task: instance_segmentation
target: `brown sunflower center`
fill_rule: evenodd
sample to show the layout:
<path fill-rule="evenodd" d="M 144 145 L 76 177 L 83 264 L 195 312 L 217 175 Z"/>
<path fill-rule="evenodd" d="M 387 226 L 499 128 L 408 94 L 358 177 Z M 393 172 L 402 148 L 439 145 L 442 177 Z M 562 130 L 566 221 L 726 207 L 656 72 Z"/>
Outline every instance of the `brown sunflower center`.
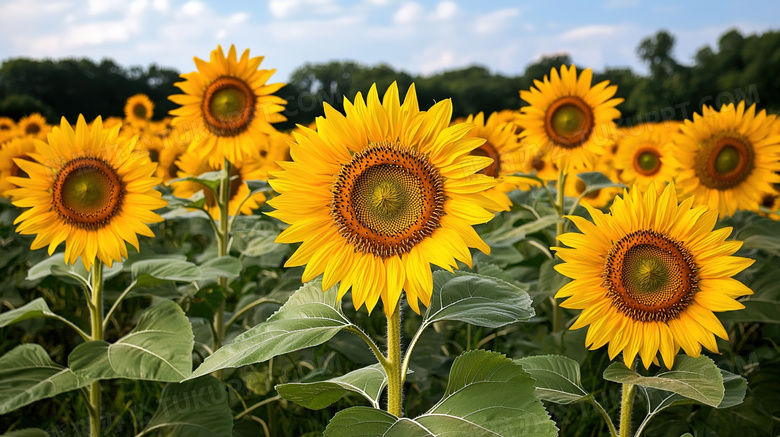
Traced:
<path fill-rule="evenodd" d="M 386 258 L 409 252 L 415 245 L 433 233 L 444 213 L 443 206 L 445 199 L 443 177 L 426 156 L 415 150 L 384 142 L 371 145 L 353 156 L 349 163 L 343 165 L 332 188 L 331 214 L 341 235 L 358 250 L 364 253 Z"/>
<path fill-rule="evenodd" d="M 754 167 L 754 152 L 752 144 L 748 139 L 738 133 L 729 131 L 720 133 L 711 137 L 700 144 L 700 147 L 696 154 L 694 167 L 696 175 L 703 185 L 710 189 L 721 190 L 726 190 L 736 187 L 749 177 Z"/>
<path fill-rule="evenodd" d="M 762 195 L 761 206 L 762 206 L 771 210 L 775 210 L 776 203 L 778 196 L 774 194 L 769 193 Z"/>
<path fill-rule="evenodd" d="M 98 158 L 84 157 L 71 160 L 58 172 L 53 185 L 53 206 L 64 219 L 74 226 L 90 229 L 99 228 L 107 224 L 110 220 L 120 209 L 124 194 L 124 186 L 117 172 L 106 162 Z"/>
<path fill-rule="evenodd" d="M 35 123 L 30 123 L 32 124 L 28 124 L 25 128 L 25 133 L 29 135 L 33 135 L 37 134 L 41 131 L 41 127 L 39 124 Z"/>
<path fill-rule="evenodd" d="M 639 149 L 638 149 L 634 155 L 634 168 L 637 173 L 644 176 L 651 176 L 657 174 L 661 168 L 661 161 L 659 152 L 655 148 L 649 147 L 644 147 Z"/>
<path fill-rule="evenodd" d="M 489 142 L 487 141 L 470 153 L 472 154 L 470 155 L 488 157 L 494 161 L 488 166 L 480 171 L 479 173 L 492 177 L 498 177 L 501 169 L 500 164 L 500 155 L 497 149 Z"/>
<path fill-rule="evenodd" d="M 225 76 L 217 79 L 206 88 L 202 102 L 202 111 L 208 130 L 218 136 L 235 136 L 243 132 L 249 127 L 254 117 L 256 98 L 254 93 L 247 83 L 236 77 Z"/>
<path fill-rule="evenodd" d="M 577 178 L 575 185 L 575 189 L 579 196 L 586 191 L 587 187 L 585 183 L 582 179 Z M 600 190 L 595 190 L 585 195 L 585 198 L 590 199 L 594 199 L 599 198 Z"/>
<path fill-rule="evenodd" d="M 567 96 L 554 101 L 545 114 L 545 128 L 549 137 L 560 146 L 566 148 L 574 148 L 578 147 L 588 140 L 593 129 L 594 125 L 593 112 L 589 105 L 580 98 L 575 96 Z"/>
<path fill-rule="evenodd" d="M 662 233 L 651 230 L 640 230 L 627 235 L 613 245 L 606 261 L 603 277 L 608 296 L 617 310 L 636 321 L 646 322 L 653 321 L 667 321 L 675 318 L 690 305 L 698 288 L 697 268 L 691 254 L 682 244 Z"/>
<path fill-rule="evenodd" d="M 11 130 L 11 126 L 8 124 L 2 123 L 4 124 L 0 124 L 0 131 L 6 131 Z"/>
<path fill-rule="evenodd" d="M 147 111 L 146 107 L 142 104 L 138 104 L 134 105 L 133 110 L 133 114 L 137 117 L 143 119 L 147 118 Z"/>

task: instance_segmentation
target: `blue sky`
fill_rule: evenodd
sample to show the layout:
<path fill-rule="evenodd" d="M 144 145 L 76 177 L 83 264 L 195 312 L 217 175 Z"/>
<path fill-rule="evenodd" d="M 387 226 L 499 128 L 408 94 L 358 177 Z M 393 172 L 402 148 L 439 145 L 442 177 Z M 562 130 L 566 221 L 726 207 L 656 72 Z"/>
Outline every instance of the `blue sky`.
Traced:
<path fill-rule="evenodd" d="M 239 50 L 250 48 L 252 55 L 265 55 L 264 68 L 276 68 L 275 81 L 285 81 L 293 70 L 307 62 L 322 62 L 334 59 L 349 59 L 368 64 L 383 62 L 412 73 L 427 74 L 477 63 L 488 66 L 491 70 L 510 75 L 523 73 L 525 66 L 547 54 L 569 53 L 578 65 L 601 69 L 605 66 L 628 66 L 640 72 L 646 71 L 634 52 L 640 40 L 663 28 L 677 36 L 676 59 L 687 64 L 703 45 L 715 45 L 720 35 L 732 27 L 747 35 L 780 27 L 780 2 L 773 0 L 751 1 L 711 1 L 621 0 L 534 2 L 500 1 L 292 0 L 237 1 L 185 0 L 0 0 L 0 59 L 22 56 L 37 58 L 87 57 L 98 60 L 108 56 L 124 66 L 155 63 L 184 72 L 194 70 L 193 55 L 206 59 L 217 44 L 235 44 Z"/>

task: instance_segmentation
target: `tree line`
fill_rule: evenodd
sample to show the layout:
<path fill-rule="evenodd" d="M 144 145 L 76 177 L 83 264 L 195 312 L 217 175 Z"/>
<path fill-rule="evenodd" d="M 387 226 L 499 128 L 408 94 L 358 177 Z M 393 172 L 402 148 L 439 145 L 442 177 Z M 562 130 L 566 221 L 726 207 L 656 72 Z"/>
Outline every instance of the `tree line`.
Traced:
<path fill-rule="evenodd" d="M 649 75 L 641 75 L 628 68 L 609 68 L 594 72 L 594 83 L 607 79 L 618 85 L 617 96 L 627 100 L 619 106 L 625 123 L 688 118 L 704 104 L 715 106 L 745 100 L 773 113 L 780 113 L 780 31 L 773 31 L 745 36 L 735 29 L 720 36 L 716 49 L 705 45 L 696 54 L 690 66 L 673 58 L 674 36 L 663 30 L 642 40 L 636 50 L 639 58 L 648 66 Z M 289 120 L 278 128 L 290 128 L 297 124 L 309 124 L 322 113 L 322 103 L 327 102 L 340 111 L 344 95 L 351 100 L 359 90 L 366 93 L 374 82 L 381 91 L 396 80 L 402 93 L 414 82 L 422 108 L 442 99 L 453 98 L 455 118 L 482 111 L 488 113 L 504 109 L 517 109 L 523 105 L 518 92 L 531 87 L 534 80 L 542 79 L 554 67 L 573 63 L 569 55 L 557 55 L 529 64 L 522 75 L 508 76 L 491 72 L 488 67 L 476 65 L 427 76 L 414 75 L 383 64 L 369 66 L 351 61 L 334 61 L 323 63 L 308 63 L 294 70 L 287 85 L 276 93 L 289 102 L 285 114 Z M 122 116 L 125 100 L 135 93 L 146 93 L 155 104 L 155 119 L 161 118 L 176 106 L 166 97 L 180 92 L 173 84 L 181 80 L 177 71 L 157 66 L 124 68 L 108 58 L 97 63 L 88 59 L 38 60 L 17 58 L 4 61 L 0 67 L 0 115 L 16 119 L 33 112 L 41 112 L 51 124 L 63 116 L 74 121 L 80 112 L 89 119 L 98 116 Z"/>

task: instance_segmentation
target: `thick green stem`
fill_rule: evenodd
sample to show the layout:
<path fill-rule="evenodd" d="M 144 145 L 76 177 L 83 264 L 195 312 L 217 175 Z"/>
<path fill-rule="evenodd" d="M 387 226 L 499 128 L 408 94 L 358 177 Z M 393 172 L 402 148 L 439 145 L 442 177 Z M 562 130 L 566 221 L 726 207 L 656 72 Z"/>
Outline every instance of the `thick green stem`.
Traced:
<path fill-rule="evenodd" d="M 104 340 L 103 315 L 103 266 L 102 262 L 96 259 L 92 268 L 91 283 L 91 298 L 89 307 L 91 312 L 91 341 Z M 90 419 L 90 437 L 98 437 L 101 435 L 101 399 L 100 384 L 98 380 L 91 384 L 89 389 Z"/>
<path fill-rule="evenodd" d="M 388 377 L 388 404 L 387 411 L 397 417 L 402 417 L 403 381 L 402 375 L 401 344 L 400 300 L 392 314 L 387 320 L 387 341 L 388 339 L 387 365 L 384 367 Z"/>
<path fill-rule="evenodd" d="M 228 255 L 229 247 L 229 204 L 231 196 L 231 163 L 225 158 L 224 163 L 225 176 L 220 182 L 218 195 L 220 199 L 218 203 L 220 208 L 219 229 L 217 233 L 218 251 L 218 256 L 222 257 Z M 220 348 L 224 339 L 225 331 L 225 323 L 224 319 L 225 307 L 225 302 L 228 292 L 228 278 L 220 277 L 218 283 L 222 289 L 225 297 L 222 301 L 214 316 L 213 322 L 215 335 L 214 344 L 214 351 Z"/>
<path fill-rule="evenodd" d="M 556 245 L 558 236 L 562 234 L 564 222 L 563 223 L 564 205 L 564 187 L 566 176 L 565 168 L 562 168 L 559 172 L 557 186 L 556 204 L 554 206 L 560 217 L 556 225 Z M 561 331 L 563 322 L 563 312 L 561 307 L 557 303 L 554 297 L 551 298 L 552 312 L 552 331 L 557 332 Z"/>
<path fill-rule="evenodd" d="M 631 419 L 636 390 L 636 386 L 632 384 L 623 384 L 622 389 L 621 409 L 619 431 L 619 437 L 630 437 L 631 429 Z M 633 363 L 626 363 L 628 367 L 635 371 L 636 367 L 636 361 Z"/>

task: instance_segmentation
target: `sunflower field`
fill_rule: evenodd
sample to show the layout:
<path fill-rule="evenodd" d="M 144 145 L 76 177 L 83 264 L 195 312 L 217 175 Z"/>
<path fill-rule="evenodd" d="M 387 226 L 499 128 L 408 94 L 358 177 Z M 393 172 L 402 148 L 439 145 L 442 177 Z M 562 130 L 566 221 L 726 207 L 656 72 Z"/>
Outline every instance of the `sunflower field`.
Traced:
<path fill-rule="evenodd" d="M 413 81 L 381 79 L 335 103 L 323 103 L 314 122 L 290 126 L 285 115 L 288 104 L 269 67 L 247 49 L 219 46 L 175 82 L 167 114 L 145 93 L 126 96 L 123 117 L 62 116 L 55 124 L 39 113 L 0 118 L 0 263 L 3 280 L 0 289 L 0 437 L 57 436 L 340 436 L 775 436 L 780 430 L 780 121 L 770 109 L 776 102 L 712 99 L 680 120 L 669 117 L 624 125 L 622 106 L 643 107 L 620 96 L 620 82 L 598 79 L 590 69 L 559 61 L 514 94 L 523 102 L 515 108 L 465 114 L 456 98 L 426 99 Z"/>

